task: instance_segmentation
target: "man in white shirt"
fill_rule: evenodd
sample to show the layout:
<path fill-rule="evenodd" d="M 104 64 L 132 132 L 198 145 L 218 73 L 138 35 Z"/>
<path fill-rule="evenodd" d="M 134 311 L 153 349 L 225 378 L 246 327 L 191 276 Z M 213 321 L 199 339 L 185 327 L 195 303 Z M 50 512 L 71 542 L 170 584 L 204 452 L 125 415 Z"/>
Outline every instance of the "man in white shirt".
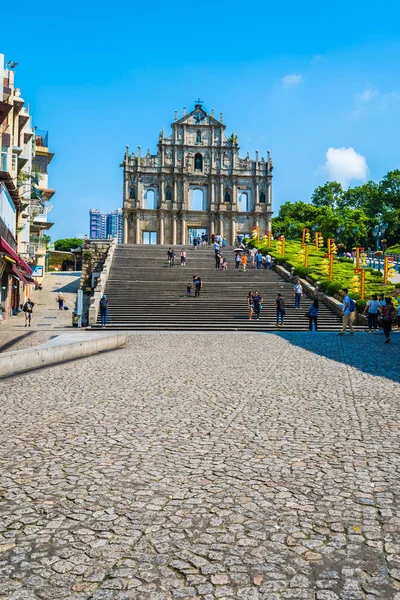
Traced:
<path fill-rule="evenodd" d="M 303 289 L 300 280 L 297 280 L 297 282 L 294 287 L 295 307 L 296 309 L 300 309 L 300 303 L 303 292 Z"/>
<path fill-rule="evenodd" d="M 342 331 L 337 335 L 344 335 L 348 326 L 350 330 L 350 334 L 354 334 L 353 323 L 355 312 L 351 310 L 352 305 L 352 301 L 348 293 L 348 289 L 343 287 L 342 294 L 343 298 L 342 317 Z"/>
<path fill-rule="evenodd" d="M 270 255 L 268 253 L 265 258 L 265 261 L 266 267 L 269 271 L 271 269 L 271 265 L 272 259 Z"/>

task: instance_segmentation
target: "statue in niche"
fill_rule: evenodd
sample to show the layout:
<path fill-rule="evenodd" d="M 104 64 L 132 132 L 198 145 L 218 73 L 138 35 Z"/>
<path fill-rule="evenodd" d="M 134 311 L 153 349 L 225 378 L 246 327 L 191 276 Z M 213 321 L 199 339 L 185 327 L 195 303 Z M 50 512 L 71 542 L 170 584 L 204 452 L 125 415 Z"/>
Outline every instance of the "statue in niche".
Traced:
<path fill-rule="evenodd" d="M 171 164 L 172 160 L 172 149 L 170 148 L 169 147 L 166 151 L 165 160 L 166 158 L 166 164 L 169 165 Z"/>
<path fill-rule="evenodd" d="M 186 170 L 188 171 L 192 171 L 193 167 L 193 157 L 191 153 L 190 152 L 187 156 L 186 161 Z"/>
<path fill-rule="evenodd" d="M 179 141 L 183 139 L 183 131 L 182 129 L 178 129 L 177 134 L 177 138 Z"/>

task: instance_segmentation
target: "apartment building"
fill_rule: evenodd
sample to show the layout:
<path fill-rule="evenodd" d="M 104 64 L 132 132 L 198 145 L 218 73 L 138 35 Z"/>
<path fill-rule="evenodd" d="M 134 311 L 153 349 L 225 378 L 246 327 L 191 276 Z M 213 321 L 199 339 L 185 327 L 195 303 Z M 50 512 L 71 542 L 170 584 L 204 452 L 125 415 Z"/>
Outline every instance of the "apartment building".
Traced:
<path fill-rule="evenodd" d="M 123 225 L 123 218 L 122 209 L 117 209 L 109 213 L 102 213 L 97 209 L 89 209 L 89 233 L 90 239 L 108 239 L 117 237 L 119 243 L 122 243 Z"/>
<path fill-rule="evenodd" d="M 49 186 L 47 168 L 53 157 L 48 147 L 48 135 L 33 128 L 30 107 L 25 101 L 19 88 L 15 87 L 15 68 L 17 64 L 9 61 L 4 63 L 4 55 L 0 54 L 0 244 L 0 277 L 1 281 L 0 312 L 3 318 L 8 318 L 17 312 L 29 294 L 30 286 L 33 282 L 33 276 L 41 278 L 45 270 L 46 241 L 43 234 L 53 225 L 46 219 L 51 208 L 48 203 L 54 192 Z"/>

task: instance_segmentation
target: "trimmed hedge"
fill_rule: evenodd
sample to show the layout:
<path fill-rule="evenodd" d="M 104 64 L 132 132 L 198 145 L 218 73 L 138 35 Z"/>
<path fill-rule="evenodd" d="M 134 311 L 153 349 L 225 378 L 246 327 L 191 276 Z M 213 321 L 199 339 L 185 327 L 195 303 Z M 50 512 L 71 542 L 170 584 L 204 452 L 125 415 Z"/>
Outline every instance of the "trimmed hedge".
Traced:
<path fill-rule="evenodd" d="M 357 301 L 356 299 L 356 308 L 359 313 L 362 313 L 367 303 L 367 301 L 362 299 L 358 299 Z M 353 295 L 353 300 L 354 298 L 354 293 Z"/>
<path fill-rule="evenodd" d="M 331 283 L 327 286 L 327 290 L 326 290 L 329 295 L 333 296 L 337 293 L 341 292 L 341 291 L 343 287 L 341 283 L 335 282 L 329 282 Z"/>

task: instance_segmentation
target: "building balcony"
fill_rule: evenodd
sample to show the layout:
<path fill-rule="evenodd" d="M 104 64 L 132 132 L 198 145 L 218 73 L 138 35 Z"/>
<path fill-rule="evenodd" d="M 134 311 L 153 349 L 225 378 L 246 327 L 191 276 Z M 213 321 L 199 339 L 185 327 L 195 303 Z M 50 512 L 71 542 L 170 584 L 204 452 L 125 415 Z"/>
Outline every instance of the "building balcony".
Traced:
<path fill-rule="evenodd" d="M 56 191 L 55 189 L 38 187 L 37 189 L 38 189 L 42 196 L 43 200 L 50 200 L 55 193 Z"/>
<path fill-rule="evenodd" d="M 19 195 L 17 187 L 15 185 L 14 181 L 9 172 L 5 171 L 0 171 L 0 179 L 5 185 L 17 210 L 22 210 L 23 206 L 22 200 Z"/>
<path fill-rule="evenodd" d="M 11 110 L 12 108 L 12 104 L 5 100 L 0 100 L 0 123 L 4 123 L 3 122 Z"/>
<path fill-rule="evenodd" d="M 24 144 L 27 144 L 31 139 L 33 135 L 33 131 L 31 129 L 30 131 L 24 132 Z"/>
<path fill-rule="evenodd" d="M 25 113 L 25 111 L 19 115 L 18 126 L 20 134 L 21 133 L 24 127 L 28 121 L 29 121 L 30 117 L 29 115 Z"/>

